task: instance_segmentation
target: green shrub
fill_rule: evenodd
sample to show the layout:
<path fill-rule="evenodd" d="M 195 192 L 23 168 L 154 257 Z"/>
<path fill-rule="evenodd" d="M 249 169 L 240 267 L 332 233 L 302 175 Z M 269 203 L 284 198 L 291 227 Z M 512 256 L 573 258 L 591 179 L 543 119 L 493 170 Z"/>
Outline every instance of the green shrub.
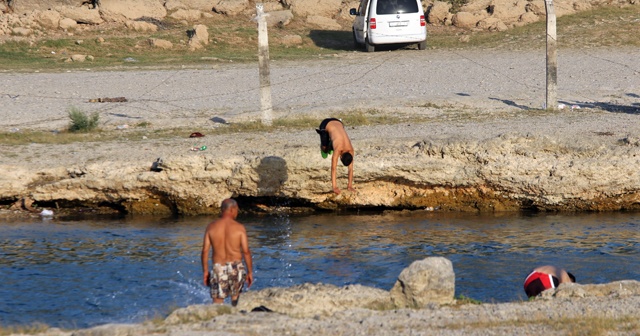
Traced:
<path fill-rule="evenodd" d="M 452 13 L 456 13 L 460 11 L 461 7 L 462 7 L 468 3 L 468 0 L 449 0 L 446 2 L 449 2 L 452 6 L 451 11 Z"/>
<path fill-rule="evenodd" d="M 481 304 L 483 303 L 479 300 L 474 299 L 466 296 L 462 294 L 460 294 L 456 299 L 458 304 Z"/>
<path fill-rule="evenodd" d="M 69 131 L 74 132 L 87 132 L 92 130 L 96 128 L 98 124 L 99 119 L 99 115 L 97 112 L 89 116 L 85 113 L 74 107 L 69 109 L 69 115 L 71 122 L 69 126 Z"/>

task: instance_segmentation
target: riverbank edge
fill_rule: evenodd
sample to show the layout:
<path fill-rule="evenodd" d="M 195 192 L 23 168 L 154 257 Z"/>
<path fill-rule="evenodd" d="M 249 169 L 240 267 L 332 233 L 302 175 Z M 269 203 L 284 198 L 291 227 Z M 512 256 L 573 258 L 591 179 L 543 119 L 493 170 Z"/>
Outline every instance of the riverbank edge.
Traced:
<path fill-rule="evenodd" d="M 158 318 L 138 324 L 106 324 L 86 329 L 68 330 L 49 328 L 32 332 L 16 332 L 9 335 L 65 336 L 156 335 L 188 336 L 193 335 L 280 335 L 288 334 L 303 335 L 351 335 L 355 334 L 384 335 L 412 334 L 423 335 L 483 335 L 512 334 L 533 335 L 542 332 L 554 332 L 562 335 L 599 334 L 636 335 L 640 330 L 640 322 L 636 319 L 640 311 L 640 282 L 633 280 L 624 280 L 603 284 L 591 285 L 563 284 L 556 289 L 547 290 L 534 300 L 503 303 L 483 303 L 473 302 L 460 298 L 451 304 L 431 304 L 420 309 L 367 307 L 362 303 L 339 307 L 326 314 L 325 307 L 318 307 L 318 313 L 301 316 L 296 310 L 295 300 L 284 306 L 274 307 L 277 311 L 271 311 L 268 303 L 247 310 L 247 304 L 237 308 L 226 305 L 195 305 L 177 309 L 165 318 Z M 316 291 L 308 296 L 320 297 L 331 291 L 319 284 L 310 286 Z M 261 301 L 254 301 L 245 294 L 245 300 L 253 301 L 248 305 L 259 305 Z M 268 288 L 258 292 L 268 292 L 274 289 Z M 278 309 L 289 311 L 284 313 Z"/>
<path fill-rule="evenodd" d="M 260 132 L 212 135 L 206 137 L 207 144 L 224 144 L 205 152 L 181 151 L 190 138 L 149 139 L 136 146 L 127 146 L 127 155 L 122 155 L 123 144 L 119 141 L 62 144 L 56 145 L 30 144 L 27 152 L 12 149 L 1 169 L 6 172 L 0 178 L 0 204 L 4 204 L 4 216 L 39 215 L 45 209 L 57 214 L 90 213 L 146 215 L 209 215 L 218 213 L 220 201 L 228 197 L 237 198 L 243 210 L 258 213 L 310 213 L 319 211 L 382 210 L 408 210 L 470 212 L 535 211 L 640 211 L 640 173 L 636 168 L 640 159 L 640 130 L 635 115 L 590 110 L 523 116 L 517 114 L 492 116 L 484 119 L 350 127 L 349 132 L 356 149 L 354 192 L 344 190 L 338 195 L 330 191 L 329 162 L 319 155 L 313 131 L 296 131 Z M 338 186 L 344 188 L 347 172 L 339 169 Z M 380 146 L 379 134 L 386 134 L 385 146 Z M 48 157 L 36 157 L 44 150 Z"/>

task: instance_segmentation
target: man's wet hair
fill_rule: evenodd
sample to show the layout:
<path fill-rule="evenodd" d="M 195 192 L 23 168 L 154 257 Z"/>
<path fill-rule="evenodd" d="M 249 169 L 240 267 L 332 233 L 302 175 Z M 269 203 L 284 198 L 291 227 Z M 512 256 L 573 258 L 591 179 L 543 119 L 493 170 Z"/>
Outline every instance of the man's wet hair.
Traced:
<path fill-rule="evenodd" d="M 353 159 L 353 156 L 349 153 L 343 153 L 345 154 L 341 155 L 340 159 L 344 166 L 348 166 L 352 163 Z"/>
<path fill-rule="evenodd" d="M 221 205 L 221 212 L 223 213 L 233 208 L 238 207 L 237 203 L 234 199 L 230 198 L 224 200 Z"/>
<path fill-rule="evenodd" d="M 567 272 L 569 277 L 574 284 L 576 281 L 576 280 L 575 276 L 571 273 Z"/>

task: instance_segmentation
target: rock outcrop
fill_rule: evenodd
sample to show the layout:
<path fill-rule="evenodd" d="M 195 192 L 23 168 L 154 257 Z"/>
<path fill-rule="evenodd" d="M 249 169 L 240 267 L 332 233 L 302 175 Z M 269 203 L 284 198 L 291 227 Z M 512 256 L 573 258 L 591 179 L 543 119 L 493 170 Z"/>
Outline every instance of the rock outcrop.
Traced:
<path fill-rule="evenodd" d="M 209 35 L 207 27 L 204 25 L 198 24 L 200 25 L 196 25 L 188 32 L 189 38 L 188 44 L 191 50 L 195 50 L 200 49 L 209 44 Z"/>
<path fill-rule="evenodd" d="M 146 19 L 164 20 L 169 18 L 187 23 L 195 23 L 215 13 L 228 16 L 250 16 L 255 14 L 255 3 L 245 0 L 218 0 L 214 1 L 196 0 L 192 1 L 180 0 L 163 1 L 157 0 L 101 0 L 99 6 L 94 7 L 90 1 L 76 2 L 68 0 L 21 0 L 13 5 L 12 10 L 0 7 L 4 14 L 0 14 L 0 36 L 12 34 L 25 36 L 21 31 L 14 33 L 15 28 L 31 29 L 46 34 L 54 32 L 58 29 L 69 29 L 68 23 L 63 27 L 56 24 L 62 20 L 70 19 L 81 25 L 100 25 L 104 23 L 114 23 L 123 24 L 128 21 Z M 454 25 L 463 29 L 499 31 L 544 19 L 546 14 L 543 0 L 524 1 L 492 0 L 471 0 L 459 8 L 454 8 L 450 2 L 424 0 L 423 5 L 428 23 L 432 25 Z M 339 0 L 296 0 L 282 1 L 271 0 L 263 2 L 265 13 L 286 11 L 302 19 L 310 25 L 330 30 L 350 30 L 353 19 L 348 13 L 350 7 L 358 7 L 358 1 L 343 2 Z M 640 2 L 633 0 L 557 0 L 554 5 L 558 16 L 569 14 L 605 5 L 633 5 Z M 277 20 L 286 24 L 291 19 Z"/>
<path fill-rule="evenodd" d="M 640 295 L 640 281 L 632 280 L 623 280 L 604 284 L 583 284 L 567 283 L 561 284 L 558 288 L 546 290 L 539 295 L 540 299 L 569 298 L 602 297 L 623 297 L 636 296 Z"/>
<path fill-rule="evenodd" d="M 303 334 L 315 334 L 309 330 L 311 321 L 329 321 L 332 328 L 336 320 L 346 319 L 358 325 L 372 318 L 375 326 L 389 328 L 389 319 L 396 320 L 399 325 L 406 324 L 415 326 L 416 321 L 427 320 L 439 325 L 439 331 L 448 328 L 440 322 L 447 321 L 457 330 L 462 325 L 475 321 L 491 321 L 495 318 L 508 316 L 521 324 L 528 319 L 535 321 L 554 319 L 575 315 L 596 314 L 596 318 L 613 314 L 617 318 L 634 315 L 638 311 L 637 299 L 640 295 L 640 282 L 633 280 L 626 280 L 603 284 L 564 284 L 555 290 L 547 290 L 531 302 L 517 303 L 461 305 L 453 300 L 443 306 L 435 302 L 431 305 L 407 309 L 390 304 L 388 292 L 358 285 L 340 287 L 320 284 L 306 284 L 285 288 L 268 288 L 255 292 L 242 293 L 238 307 L 203 304 L 176 309 L 159 325 L 109 324 L 89 329 L 75 331 L 73 335 L 80 336 L 103 335 L 164 334 L 178 335 L 185 330 L 209 330 L 219 328 L 220 324 L 230 327 L 250 322 L 248 328 L 258 328 L 263 325 L 272 325 L 271 330 L 277 334 L 280 327 L 274 323 L 288 323 Z M 609 311 L 598 315 L 600 305 L 612 307 L 618 303 L 623 303 L 618 312 Z M 430 318 L 420 316 L 426 312 L 437 315 Z M 541 311 L 547 312 L 554 311 L 551 315 L 539 315 Z M 391 329 L 389 335 L 402 333 Z M 367 334 L 379 334 L 370 330 Z M 175 330 L 168 334 L 167 329 Z M 435 273 L 440 267 L 432 269 Z"/>
<path fill-rule="evenodd" d="M 250 291 L 242 295 L 236 309 L 250 311 L 258 307 L 265 307 L 272 311 L 294 317 L 330 316 L 339 311 L 351 308 L 361 308 L 381 310 L 393 308 L 388 291 L 360 285 L 350 285 L 342 287 L 325 284 L 311 284 L 310 283 L 284 288 L 269 288 L 257 291 Z"/>
<path fill-rule="evenodd" d="M 439 298 L 426 307 L 424 301 L 409 309 L 392 305 L 392 293 L 379 289 L 358 285 L 338 286 L 308 283 L 287 288 L 270 288 L 242 293 L 237 308 L 225 305 L 202 304 L 176 309 L 163 320 L 141 324 L 107 324 L 87 329 L 64 331 L 52 327 L 42 335 L 53 336 L 139 335 L 183 335 L 206 334 L 223 330 L 230 334 L 246 334 L 250 333 L 270 335 L 297 334 L 303 335 L 334 334 L 369 334 L 392 335 L 405 334 L 412 330 L 436 330 L 460 335 L 460 326 L 471 324 L 474 333 L 481 329 L 490 335 L 491 327 L 498 323 L 499 334 L 505 333 L 506 324 L 502 326 L 499 321 L 517 321 L 506 325 L 532 325 L 527 332 L 517 329 L 509 329 L 509 334 L 531 334 L 537 331 L 541 322 L 562 321 L 578 317 L 620 319 L 626 331 L 633 330 L 634 325 L 627 322 L 637 317 L 640 292 L 640 282 L 632 279 L 605 284 L 592 285 L 562 284 L 558 289 L 545 291 L 540 297 L 530 302 L 491 304 L 466 304 L 454 301 L 446 293 L 447 305 Z M 407 272 L 415 274 L 425 272 L 435 277 L 430 279 L 419 276 L 412 280 L 415 286 L 421 278 L 423 282 L 419 287 L 438 287 L 431 280 L 437 280 L 439 272 L 445 272 L 440 278 L 446 281 L 453 272 L 450 261 L 444 258 L 428 258 L 413 264 L 402 272 L 399 279 Z"/>
<path fill-rule="evenodd" d="M 382 148 L 377 140 L 355 141 L 357 170 L 355 181 L 357 192 L 344 191 L 339 195 L 331 193 L 327 162 L 319 156 L 315 142 L 293 146 L 288 141 L 277 143 L 267 134 L 235 135 L 233 140 L 238 146 L 232 152 L 214 150 L 165 155 L 155 170 L 151 170 L 153 161 L 148 151 L 128 146 L 126 157 L 122 156 L 120 144 L 105 143 L 73 149 L 74 155 L 85 163 L 56 167 L 52 161 L 44 162 L 49 167 L 39 167 L 33 162 L 27 165 L 13 164 L 0 164 L 0 201 L 7 204 L 29 198 L 41 207 L 104 206 L 131 214 L 174 214 L 191 215 L 216 213 L 222 199 L 233 196 L 240 199 L 245 209 L 270 203 L 286 203 L 291 211 L 298 209 L 333 209 L 380 208 L 480 212 L 532 210 L 607 211 L 640 209 L 640 171 L 636 170 L 640 149 L 640 141 L 631 136 L 620 139 L 605 139 L 594 133 L 585 133 L 579 141 L 529 134 L 506 133 L 486 139 L 467 139 L 452 134 L 449 138 L 387 139 Z M 70 151 L 66 145 L 33 145 L 31 151 L 45 151 L 54 156 Z M 163 141 L 147 144 L 156 152 L 170 152 L 176 146 Z M 227 138 L 206 137 L 210 144 L 229 142 Z M 339 183 L 345 179 L 340 170 Z"/>
<path fill-rule="evenodd" d="M 432 303 L 443 304 L 448 304 L 454 302 L 455 286 L 455 276 L 452 263 L 448 259 L 441 257 L 432 257 L 421 260 L 415 261 L 401 272 L 396 282 L 390 292 L 393 303 L 395 307 L 404 308 L 423 308 Z"/>
<path fill-rule="evenodd" d="M 307 318 L 321 316 L 331 316 L 338 312 L 356 308 L 361 309 L 384 310 L 403 308 L 423 308 L 430 304 L 440 305 L 454 303 L 454 275 L 452 265 L 448 259 L 440 257 L 431 257 L 414 263 L 400 273 L 398 281 L 406 290 L 401 293 L 397 292 L 398 283 L 390 292 L 380 289 L 358 285 L 349 285 L 341 287 L 327 284 L 313 284 L 307 283 L 286 288 L 277 287 L 243 293 L 238 305 L 234 310 L 245 311 L 259 310 L 272 312 L 298 318 Z M 174 311 L 165 321 L 169 324 L 176 324 L 187 321 L 192 322 L 217 316 L 220 312 L 216 307 L 209 305 L 196 305 Z"/>

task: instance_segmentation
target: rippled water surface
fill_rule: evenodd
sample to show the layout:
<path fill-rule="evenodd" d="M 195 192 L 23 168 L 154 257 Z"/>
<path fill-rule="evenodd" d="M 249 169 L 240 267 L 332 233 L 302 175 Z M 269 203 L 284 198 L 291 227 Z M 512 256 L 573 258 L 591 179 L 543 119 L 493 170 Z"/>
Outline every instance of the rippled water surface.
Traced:
<path fill-rule="evenodd" d="M 532 267 L 543 264 L 555 264 L 566 267 L 582 283 L 602 283 L 625 279 L 640 280 L 640 214 L 523 215 L 519 214 L 490 215 L 413 213 L 382 215 L 319 215 L 303 217 L 240 217 L 240 221 L 246 224 L 254 259 L 254 290 L 276 286 L 289 286 L 306 282 L 341 285 L 357 283 L 387 290 L 392 287 L 399 273 L 412 262 L 430 256 L 445 256 L 453 262 L 456 279 L 456 295 L 462 295 L 486 302 L 500 302 L 524 299 L 522 282 Z M 138 322 L 165 314 L 173 308 L 210 302 L 207 288 L 201 285 L 202 277 L 199 259 L 203 230 L 212 217 L 160 219 L 9 222 L 0 223 L 0 326 L 23 325 L 39 322 L 62 327 L 85 327 L 112 322 Z"/>

